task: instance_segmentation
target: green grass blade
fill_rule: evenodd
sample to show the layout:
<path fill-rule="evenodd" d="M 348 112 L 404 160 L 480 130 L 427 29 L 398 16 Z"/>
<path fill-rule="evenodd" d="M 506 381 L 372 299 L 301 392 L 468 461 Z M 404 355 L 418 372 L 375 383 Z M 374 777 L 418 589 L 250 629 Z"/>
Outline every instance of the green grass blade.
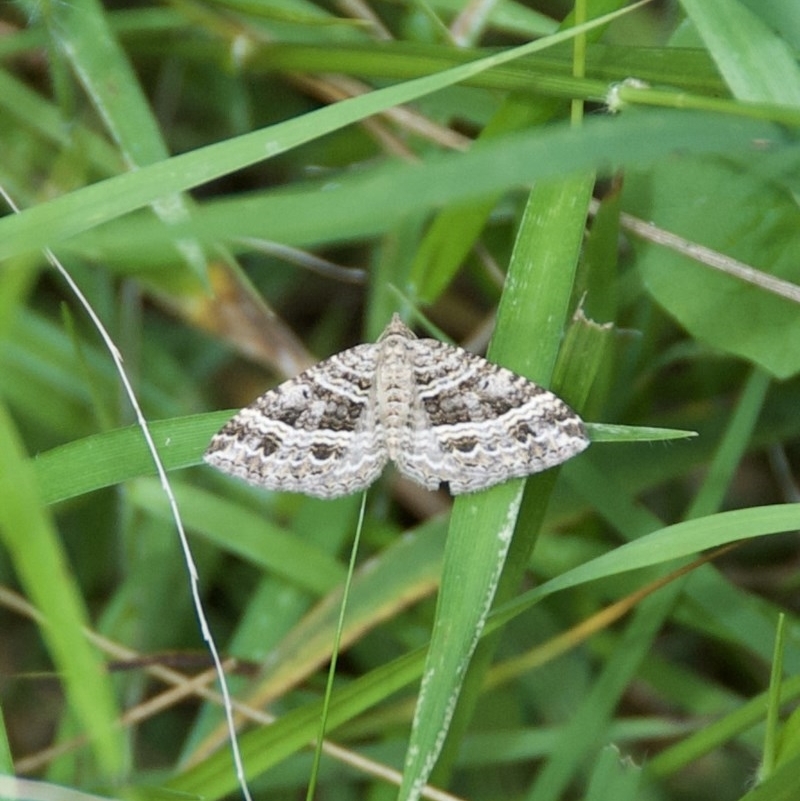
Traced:
<path fill-rule="evenodd" d="M 742 796 L 740 801 L 794 801 L 797 797 L 797 777 L 800 771 L 800 756 L 796 756 L 779 768 L 767 780 L 751 791 Z"/>
<path fill-rule="evenodd" d="M 750 537 L 778 533 L 800 527 L 800 504 L 781 504 L 722 512 L 703 518 L 673 524 L 626 544 L 568 572 L 525 594 L 504 609 L 503 615 L 516 609 L 519 604 L 527 604 L 532 600 L 595 579 L 664 563 L 706 550 L 741 541 Z"/>
<path fill-rule="evenodd" d="M 421 97 L 494 67 L 569 39 L 579 31 L 605 24 L 620 14 L 609 14 L 565 32 L 429 76 L 417 79 L 359 96 L 264 129 L 199 149 L 124 175 L 117 176 L 0 220 L 0 259 L 35 248 L 52 247 L 62 240 L 153 202 L 164 196 L 186 190 L 285 151 L 389 108 Z"/>
<path fill-rule="evenodd" d="M 800 70 L 795 57 L 785 40 L 763 22 L 756 13 L 737 0 L 682 0 L 682 5 L 697 28 L 723 76 L 736 97 L 745 100 L 800 106 Z"/>
<path fill-rule="evenodd" d="M 49 3 L 44 6 L 49 12 L 46 18 L 56 41 L 83 85 L 129 163 L 140 166 L 167 158 L 169 154 L 156 120 L 127 57 L 117 41 L 102 5 L 94 0 L 77 0 L 68 4 Z"/>
<path fill-rule="evenodd" d="M 50 518 L 39 495 L 35 473 L 24 457 L 20 440 L 4 407 L 0 406 L 0 535 L 14 564 L 17 574 L 29 597 L 42 615 L 41 630 L 72 711 L 88 736 L 97 761 L 108 778 L 116 778 L 122 768 L 125 751 L 122 736 L 116 724 L 118 712 L 109 676 L 97 655 L 85 640 L 84 632 L 89 620 L 79 591 Z"/>
<path fill-rule="evenodd" d="M 771 671 L 766 720 L 763 756 L 758 773 L 758 782 L 762 783 L 774 772 L 778 762 L 778 751 L 781 738 L 779 725 L 781 701 L 780 696 L 784 673 L 784 660 L 786 629 L 786 617 L 782 613 L 777 620 L 774 656 Z"/>
<path fill-rule="evenodd" d="M 70 3 L 46 3 L 47 19 L 54 39 L 77 75 L 122 152 L 125 162 L 137 168 L 167 159 L 169 153 L 158 124 L 131 65 L 108 23 L 103 6 L 95 0 L 76 0 Z M 155 198 L 152 205 L 159 217 L 168 224 L 189 219 L 189 210 L 184 198 L 177 194 Z M 201 251 L 184 240 L 179 248 L 199 278 L 205 277 L 205 262 Z"/>
<path fill-rule="evenodd" d="M 800 504 L 738 510 L 670 526 L 588 562 L 540 586 L 493 613 L 486 626 L 484 636 L 555 592 L 639 568 L 652 567 L 723 544 L 800 528 Z M 418 649 L 361 677 L 334 694 L 329 720 L 335 737 L 335 727 L 372 707 L 418 678 L 422 674 L 426 653 L 425 649 Z M 286 715 L 273 725 L 246 734 L 241 742 L 249 779 L 255 777 L 310 743 L 316 732 L 322 704 L 313 703 Z M 170 788 L 180 792 L 201 793 L 211 801 L 232 791 L 236 786 L 228 753 L 218 753 L 170 782 Z M 764 699 L 752 705 L 750 723 L 764 713 Z M 786 682 L 783 691 L 797 693 L 800 682 Z"/>
<path fill-rule="evenodd" d="M 56 503 L 132 479 L 155 474 L 155 469 L 138 427 L 129 426 L 76 440 L 38 455 L 33 461 L 45 503 Z M 151 428 L 160 454 L 168 471 L 176 470 L 201 464 L 202 453 L 213 434 L 232 416 L 234 409 L 151 422 Z M 651 441 L 684 438 L 694 433 L 676 430 L 595 424 L 590 426 L 591 438 L 598 442 Z"/>
<path fill-rule="evenodd" d="M 242 509 L 241 504 L 236 504 L 175 480 L 172 485 L 186 528 L 225 551 L 236 555 L 265 570 L 282 577 L 294 585 L 320 595 L 329 591 L 343 580 L 345 574 L 337 560 L 326 555 L 291 532 L 282 530 L 261 515 Z M 154 479 L 139 479 L 128 488 L 129 501 L 136 507 L 165 521 L 172 520 L 171 510 L 159 482 Z"/>
<path fill-rule="evenodd" d="M 140 430 L 136 425 L 94 435 L 55 448 L 35 458 L 33 462 L 45 502 L 53 503 L 138 477 L 155 475 L 155 467 Z M 231 415 L 231 410 L 154 422 L 150 424 L 153 437 L 166 469 L 173 470 L 198 464 L 205 448 L 213 435 Z"/>
<path fill-rule="evenodd" d="M 523 496 L 523 482 L 513 481 L 477 495 L 457 499 L 452 512 L 435 622 L 409 743 L 400 798 L 416 799 L 429 777 L 442 748 L 467 670 L 500 581 Z M 593 178 L 581 176 L 555 185 L 538 185 L 531 195 L 518 233 L 506 286 L 498 314 L 497 330 L 488 356 L 548 386 L 569 304 Z M 538 526 L 523 526 L 528 544 L 514 546 L 530 553 Z M 503 580 L 516 586 L 520 568 L 511 559 L 513 575 Z M 548 493 L 542 493 L 536 515 L 542 515 Z M 549 475 L 536 486 L 552 485 Z M 487 653 L 478 672 L 482 673 L 488 663 Z M 478 687 L 472 686 L 470 694 L 474 696 Z"/>
<path fill-rule="evenodd" d="M 171 231 L 142 215 L 107 226 L 75 240 L 75 245 L 103 252 L 115 259 L 125 260 L 125 253 L 160 251 L 176 234 L 195 235 L 200 241 L 225 240 L 253 236 L 297 246 L 355 240 L 389 231 L 399 217 L 526 186 L 540 179 L 621 165 L 637 166 L 662 161 L 676 152 L 738 154 L 756 163 L 759 157 L 752 144 L 756 140 L 767 142 L 790 162 L 797 159 L 797 150 L 783 130 L 766 122 L 721 117 L 700 112 L 659 111 L 646 114 L 633 113 L 615 118 L 598 117 L 588 120 L 578 131 L 559 124 L 533 135 L 521 131 L 488 141 L 466 153 L 430 156 L 423 166 L 392 163 L 374 169 L 338 177 L 334 185 L 316 182 L 246 197 L 208 203 L 193 215 L 194 226 L 176 226 Z M 201 166 L 207 168 L 215 163 L 212 152 Z M 156 164 L 134 175 L 160 169 Z M 0 234 L 10 221 L 0 219 Z M 79 195 L 95 187 L 73 193 L 76 202 Z M 114 180 L 137 180 L 126 175 Z M 6 242 L 0 238 L 0 255 Z"/>
<path fill-rule="evenodd" d="M 599 677 L 595 680 L 562 733 L 542 771 L 538 774 L 527 797 L 543 801 L 559 798 L 580 768 L 591 749 L 602 741 L 620 697 L 652 647 L 652 643 L 682 592 L 687 580 L 684 578 L 659 591 L 658 595 L 648 598 L 636 608 L 633 619 L 625 628 L 623 635 L 615 644 L 614 650 L 605 663 Z M 604 487 L 603 491 L 608 493 L 610 488 Z"/>
<path fill-rule="evenodd" d="M 617 747 L 613 745 L 608 745 L 603 748 L 594 766 L 584 801 L 607 801 L 612 798 L 616 801 L 636 801 L 642 797 L 640 785 L 641 769 L 625 758 Z"/>
<path fill-rule="evenodd" d="M 0 708 L 0 774 L 6 774 L 11 775 L 14 770 L 14 766 L 9 744 L 8 737 L 2 712 L 2 708 Z"/>
<path fill-rule="evenodd" d="M 752 727 L 764 721 L 768 702 L 768 692 L 758 694 L 739 706 L 735 711 L 705 726 L 700 730 L 666 749 L 651 760 L 646 769 L 655 776 L 665 776 L 677 772 L 680 768 L 697 760 L 735 738 Z M 800 699 L 800 677 L 794 676 L 781 683 L 781 703 L 788 703 Z M 796 762 L 796 758 L 787 760 L 782 766 Z"/>

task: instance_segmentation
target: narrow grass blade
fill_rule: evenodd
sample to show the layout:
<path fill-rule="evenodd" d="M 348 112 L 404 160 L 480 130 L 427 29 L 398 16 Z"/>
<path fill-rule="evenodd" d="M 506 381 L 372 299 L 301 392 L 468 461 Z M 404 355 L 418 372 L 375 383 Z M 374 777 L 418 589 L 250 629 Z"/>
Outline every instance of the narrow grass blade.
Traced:
<path fill-rule="evenodd" d="M 474 497 L 458 498 L 452 512 L 435 622 L 413 724 L 399 798 L 416 800 L 440 755 L 472 656 L 499 585 L 523 497 L 523 482 L 513 481 Z M 519 231 L 498 316 L 497 331 L 488 355 L 542 383 L 549 384 L 569 303 L 593 178 L 582 176 L 554 184 L 538 185 L 530 197 Z M 526 543 L 514 547 L 528 552 L 532 547 L 538 525 L 524 526 Z M 552 487 L 551 475 L 533 478 L 538 487 Z M 470 689 L 466 710 L 474 705 L 478 681 Z M 541 494 L 537 513 L 542 515 L 548 492 Z M 515 570 L 503 580 L 515 585 L 519 575 Z M 476 672 L 480 677 L 488 663 L 488 652 Z"/>
<path fill-rule="evenodd" d="M 52 522 L 39 495 L 35 473 L 22 452 L 21 442 L 4 407 L 0 406 L 0 533 L 22 584 L 42 615 L 41 630 L 56 669 L 61 678 L 70 708 L 89 736 L 95 756 L 109 779 L 116 777 L 122 769 L 125 751 L 121 734 L 116 725 L 118 712 L 109 676 L 95 652 L 87 643 L 83 631 L 88 624 L 88 616 Z"/>

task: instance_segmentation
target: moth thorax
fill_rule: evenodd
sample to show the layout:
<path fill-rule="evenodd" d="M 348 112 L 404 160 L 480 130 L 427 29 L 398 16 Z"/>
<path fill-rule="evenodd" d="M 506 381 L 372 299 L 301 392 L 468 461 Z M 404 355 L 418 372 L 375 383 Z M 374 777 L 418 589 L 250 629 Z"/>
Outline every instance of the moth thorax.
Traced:
<path fill-rule="evenodd" d="M 414 398 L 414 380 L 407 345 L 407 339 L 399 336 L 390 336 L 381 343 L 381 351 L 378 359 L 375 380 L 377 408 L 377 415 L 384 428 L 387 448 L 390 458 L 395 459 L 402 443 L 402 438 L 407 429 L 407 423 Z"/>

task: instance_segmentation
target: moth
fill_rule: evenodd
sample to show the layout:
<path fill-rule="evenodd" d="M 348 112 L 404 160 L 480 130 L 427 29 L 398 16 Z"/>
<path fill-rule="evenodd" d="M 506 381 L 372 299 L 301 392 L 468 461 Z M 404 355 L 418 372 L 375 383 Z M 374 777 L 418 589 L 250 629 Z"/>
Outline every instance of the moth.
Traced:
<path fill-rule="evenodd" d="M 402 474 L 432 491 L 445 482 L 453 495 L 478 491 L 515 477 L 536 473 L 564 462 L 584 450 L 590 444 L 582 420 L 565 402 L 549 391 L 511 371 L 464 350 L 429 338 L 417 338 L 396 313 L 376 343 L 346 349 L 269 391 L 239 412 L 213 437 L 204 455 L 205 461 L 221 471 L 267 489 L 302 493 L 326 499 L 362 491 L 374 482 L 390 459 Z"/>

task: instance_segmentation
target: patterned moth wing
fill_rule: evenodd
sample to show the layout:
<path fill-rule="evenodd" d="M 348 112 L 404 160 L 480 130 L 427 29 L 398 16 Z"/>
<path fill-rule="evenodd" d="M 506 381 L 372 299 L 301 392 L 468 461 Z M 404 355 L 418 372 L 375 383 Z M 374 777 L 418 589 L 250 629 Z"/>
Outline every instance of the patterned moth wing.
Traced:
<path fill-rule="evenodd" d="M 301 492 L 326 499 L 363 490 L 377 478 L 389 458 L 404 475 L 433 490 L 446 481 L 453 494 L 477 491 L 515 477 L 521 477 L 559 464 L 585 449 L 589 443 L 582 421 L 559 397 L 510 371 L 463 350 L 432 339 L 418 339 L 396 314 L 376 343 L 345 350 L 266 393 L 231 419 L 212 440 L 204 456 L 205 460 L 222 471 L 268 489 Z"/>
<path fill-rule="evenodd" d="M 415 395 L 409 419 L 407 439 L 397 458 L 398 470 L 431 489 L 446 481 L 453 495 L 478 491 L 510 479 L 539 472 L 562 463 L 584 450 L 589 443 L 582 420 L 568 405 L 553 393 L 510 371 L 462 349 L 431 339 L 414 339 L 410 343 Z"/>
<path fill-rule="evenodd" d="M 343 351 L 267 392 L 232 418 L 213 438 L 204 455 L 205 461 L 224 472 L 263 488 L 302 493 L 322 498 L 331 498 L 360 491 L 372 484 L 381 472 L 388 458 L 382 425 L 377 417 L 372 391 L 379 346 L 368 343 Z"/>

